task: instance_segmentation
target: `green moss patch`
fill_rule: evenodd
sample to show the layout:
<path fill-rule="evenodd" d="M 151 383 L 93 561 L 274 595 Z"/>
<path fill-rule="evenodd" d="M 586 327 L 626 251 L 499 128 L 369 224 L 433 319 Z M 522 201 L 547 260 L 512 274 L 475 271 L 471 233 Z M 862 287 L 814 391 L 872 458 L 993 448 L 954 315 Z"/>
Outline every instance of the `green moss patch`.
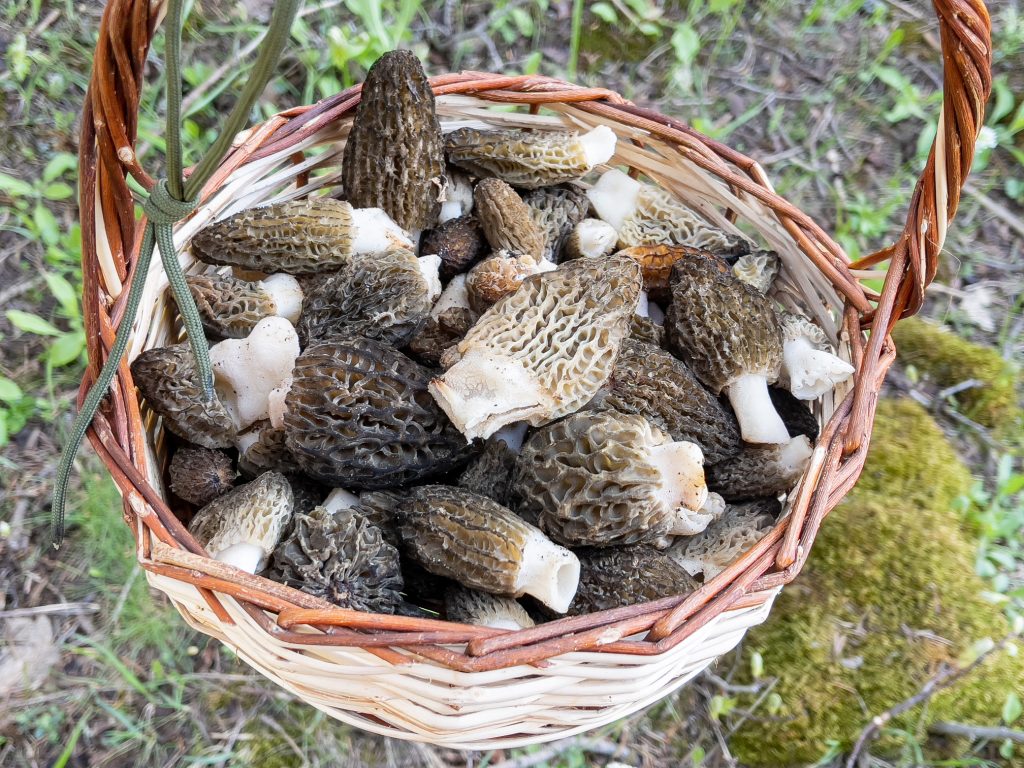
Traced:
<path fill-rule="evenodd" d="M 982 382 L 981 386 L 968 388 L 953 396 L 961 413 L 987 428 L 1000 429 L 1017 422 L 1021 416 L 1016 389 L 1019 379 L 1019 371 L 992 349 L 974 344 L 947 331 L 935 324 L 916 318 L 910 318 L 897 324 L 893 332 L 898 356 L 904 363 L 912 365 L 940 388 L 947 388 L 972 379 Z"/>
<path fill-rule="evenodd" d="M 1008 628 L 999 609 L 978 597 L 985 587 L 974 571 L 975 542 L 953 510 L 952 500 L 967 490 L 970 476 L 928 414 L 912 401 L 881 401 L 876 425 L 865 473 L 853 494 L 826 520 L 804 573 L 780 595 L 768 623 L 750 632 L 745 653 L 761 652 L 767 675 L 779 678 L 775 691 L 782 696 L 782 708 L 773 719 L 747 722 L 730 744 L 741 761 L 752 766 L 808 765 L 821 757 L 829 740 L 853 741 L 869 718 L 914 695 L 945 661 L 957 659 L 979 638 L 1004 636 Z M 1000 655 L 957 686 L 932 698 L 926 712 L 912 711 L 900 724 L 911 729 L 940 719 L 994 725 L 1008 691 L 1024 686 L 1024 658 Z"/>

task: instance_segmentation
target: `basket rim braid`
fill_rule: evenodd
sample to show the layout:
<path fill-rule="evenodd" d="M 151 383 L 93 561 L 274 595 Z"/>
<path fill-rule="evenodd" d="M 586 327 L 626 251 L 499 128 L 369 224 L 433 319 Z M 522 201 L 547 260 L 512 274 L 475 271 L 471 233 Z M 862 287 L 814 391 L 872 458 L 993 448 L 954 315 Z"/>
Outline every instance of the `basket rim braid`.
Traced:
<path fill-rule="evenodd" d="M 816 414 L 824 425 L 809 464 L 777 525 L 740 559 L 689 595 L 557 620 L 515 633 L 436 620 L 355 612 L 210 559 L 169 508 L 161 480 L 167 456 L 154 416 L 140 409 L 128 365 L 143 349 L 176 340 L 179 331 L 164 295 L 167 277 L 154 265 L 128 354 L 88 435 L 123 496 L 124 516 L 136 539 L 138 561 L 155 587 L 166 593 L 189 624 L 233 647 L 244 660 L 296 695 L 338 719 L 390 736 L 470 748 L 523 745 L 587 730 L 635 711 L 676 689 L 740 640 L 745 631 L 766 618 L 776 592 L 800 573 L 823 519 L 853 486 L 864 465 L 878 393 L 896 353 L 889 332 L 896 321 L 919 310 L 968 172 L 991 84 L 990 19 L 981 0 L 936 0 L 944 66 L 944 96 L 934 145 L 911 199 L 906 226 L 893 244 L 855 264 L 817 223 L 777 194 L 758 162 L 652 109 L 636 106 L 607 89 L 579 87 L 551 77 L 462 72 L 430 78 L 443 125 L 474 123 L 547 127 L 609 125 L 622 140 L 612 164 L 627 165 L 693 205 L 718 226 L 734 231 L 737 220 L 755 227 L 783 259 L 783 277 L 776 298 L 810 310 L 857 369 L 851 385 L 824 399 Z M 90 362 L 78 397 L 80 405 L 112 347 L 139 249 L 141 230 L 127 176 L 149 191 L 155 181 L 140 165 L 134 151 L 144 64 L 150 43 L 166 9 L 164 0 L 110 0 L 102 17 L 92 76 L 84 104 L 79 156 L 84 285 L 83 308 Z M 316 104 L 288 109 L 239 134 L 223 163 L 201 192 L 199 209 L 176 229 L 175 242 L 183 269 L 198 269 L 183 246 L 208 221 L 258 203 L 295 197 L 335 182 L 340 147 L 361 94 L 357 85 Z M 884 260 L 889 262 L 883 289 L 877 294 L 859 282 Z M 489 106 L 513 104 L 527 107 L 519 112 L 489 111 Z"/>

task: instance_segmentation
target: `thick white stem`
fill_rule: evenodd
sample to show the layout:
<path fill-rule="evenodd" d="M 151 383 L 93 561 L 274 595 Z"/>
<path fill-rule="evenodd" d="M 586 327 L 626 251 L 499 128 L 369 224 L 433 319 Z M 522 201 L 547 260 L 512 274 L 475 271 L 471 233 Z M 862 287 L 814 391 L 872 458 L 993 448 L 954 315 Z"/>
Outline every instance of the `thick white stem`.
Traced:
<path fill-rule="evenodd" d="M 608 162 L 614 154 L 617 140 L 615 133 L 608 126 L 600 125 L 578 138 L 589 168 Z"/>
<path fill-rule="evenodd" d="M 429 391 L 454 424 L 469 441 L 477 437 L 486 438 L 503 426 L 514 422 L 546 417 L 555 410 L 555 400 L 519 362 L 511 358 L 473 349 L 441 377 L 433 379 L 428 386 Z"/>
<path fill-rule="evenodd" d="M 516 595 L 529 594 L 560 614 L 567 611 L 578 588 L 580 573 L 580 564 L 578 558 L 567 549 L 555 544 L 546 537 L 538 529 L 531 533 L 523 547 L 521 566 L 517 576 L 515 587 Z"/>
<path fill-rule="evenodd" d="M 333 514 L 341 510 L 350 508 L 359 503 L 359 497 L 343 488 L 335 488 L 329 494 L 325 500 L 321 504 L 329 513 Z"/>
<path fill-rule="evenodd" d="M 353 209 L 352 218 L 354 233 L 352 251 L 357 254 L 368 254 L 381 253 L 394 248 L 402 248 L 414 250 L 415 246 L 410 235 L 400 227 L 381 208 L 368 208 L 364 209 Z"/>
<path fill-rule="evenodd" d="M 461 274 L 454 277 L 445 288 L 431 310 L 431 316 L 437 318 L 443 312 L 452 308 L 471 309 L 467 287 L 467 274 Z"/>
<path fill-rule="evenodd" d="M 522 445 L 529 425 L 525 422 L 519 422 L 502 427 L 494 433 L 494 438 L 504 442 L 510 450 L 517 454 L 521 452 Z"/>
<path fill-rule="evenodd" d="M 785 340 L 783 347 L 783 378 L 788 379 L 791 393 L 800 400 L 813 400 L 832 390 L 837 384 L 847 380 L 854 372 L 854 367 L 834 354 L 816 349 L 806 338 L 798 337 Z"/>
<path fill-rule="evenodd" d="M 284 418 L 287 411 L 287 407 L 286 398 L 293 383 L 293 377 L 289 376 L 280 386 L 273 389 L 268 396 L 268 417 L 273 428 L 280 428 L 284 426 Z"/>
<path fill-rule="evenodd" d="M 232 545 L 215 554 L 215 559 L 252 574 L 259 572 L 265 567 L 267 556 L 259 546 L 249 543 L 241 542 Z"/>
<path fill-rule="evenodd" d="M 728 388 L 728 397 L 738 420 L 743 441 L 750 443 L 772 444 L 789 442 L 789 434 L 781 418 L 776 411 L 771 401 L 765 376 L 757 374 L 745 374 L 733 381 Z"/>
<path fill-rule="evenodd" d="M 303 293 L 297 280 L 293 276 L 283 273 L 271 275 L 260 281 L 260 285 L 270 296 L 275 305 L 275 314 L 286 319 L 293 324 L 297 322 L 301 312 Z"/>
<path fill-rule="evenodd" d="M 451 219 L 468 214 L 473 209 L 473 188 L 465 177 L 460 175 L 449 176 L 445 192 L 445 199 L 442 203 L 439 221 L 443 223 Z"/>
<path fill-rule="evenodd" d="M 439 255 L 433 254 L 429 254 L 418 258 L 418 263 L 421 271 L 428 285 L 428 299 L 432 304 L 439 298 L 442 292 L 442 288 L 439 273 L 439 269 L 441 265 L 441 259 Z"/>
<path fill-rule="evenodd" d="M 804 470 L 813 452 L 813 448 L 808 437 L 803 434 L 790 440 L 781 450 L 778 455 L 778 465 L 782 474 L 796 479 Z"/>
<path fill-rule="evenodd" d="M 618 240 L 618 233 L 614 226 L 600 219 L 585 219 L 576 225 L 570 236 L 570 256 L 577 258 L 600 258 L 609 254 L 614 250 Z"/>
<path fill-rule="evenodd" d="M 645 318 L 650 318 L 649 299 L 648 295 L 646 291 L 640 291 L 639 298 L 635 314 Z"/>
<path fill-rule="evenodd" d="M 649 317 L 655 324 L 664 326 L 665 316 L 664 312 L 656 303 L 648 301 L 648 307 Z"/>
<path fill-rule="evenodd" d="M 603 174 L 592 188 L 587 191 L 587 195 L 599 217 L 618 231 L 628 217 L 635 212 L 642 184 L 618 169 L 611 169 Z"/>

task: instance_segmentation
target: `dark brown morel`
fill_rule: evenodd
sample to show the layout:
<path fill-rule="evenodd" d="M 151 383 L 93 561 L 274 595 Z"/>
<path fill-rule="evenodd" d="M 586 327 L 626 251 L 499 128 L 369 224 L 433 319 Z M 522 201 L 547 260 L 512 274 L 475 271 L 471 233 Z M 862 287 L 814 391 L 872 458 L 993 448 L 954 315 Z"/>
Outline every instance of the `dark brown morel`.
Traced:
<path fill-rule="evenodd" d="M 474 264 L 490 252 L 489 246 L 477 219 L 470 214 L 448 220 L 437 227 L 423 233 L 420 246 L 421 255 L 436 254 L 441 258 L 440 278 L 446 282 L 456 275 L 467 271 Z"/>
<path fill-rule="evenodd" d="M 782 335 L 777 314 L 770 300 L 736 278 L 727 263 L 714 256 L 695 251 L 689 257 L 676 261 L 672 268 L 670 283 L 672 299 L 666 314 L 667 343 L 672 353 L 687 363 L 703 384 L 716 395 L 725 389 L 740 426 L 742 438 L 750 443 L 783 443 L 790 439 L 785 426 L 772 405 L 766 386 L 778 379 L 782 363 Z"/>
<path fill-rule="evenodd" d="M 728 501 L 737 501 L 778 495 L 792 490 L 806 467 L 812 452 L 810 441 L 805 435 L 790 439 L 787 443 L 759 446 L 746 444 L 737 455 L 710 467 L 705 471 L 709 489 L 718 493 Z"/>
<path fill-rule="evenodd" d="M 393 613 L 402 600 L 401 593 L 404 587 L 397 550 L 385 541 L 380 531 L 354 509 L 342 509 L 332 515 L 321 506 L 306 514 L 296 514 L 291 531 L 273 551 L 273 565 L 268 577 L 348 609 L 374 613 Z"/>
<path fill-rule="evenodd" d="M 659 348 L 663 346 L 665 337 L 665 331 L 663 326 L 653 322 L 650 318 L 634 313 L 630 319 L 629 332 L 629 337 L 635 341 L 649 344 Z"/>
<path fill-rule="evenodd" d="M 195 444 L 208 448 L 227 448 L 233 445 L 235 434 L 235 424 L 216 395 L 207 398 L 200 384 L 191 349 L 187 343 L 145 350 L 131 364 L 132 377 L 140 392 L 156 413 L 163 417 L 164 426 L 172 432 Z"/>
<path fill-rule="evenodd" d="M 791 437 L 806 435 L 813 443 L 817 440 L 820 430 L 820 426 L 809 406 L 808 402 L 798 399 L 787 390 L 780 387 L 769 387 L 769 394 L 773 405 L 783 421 Z"/>
<path fill-rule="evenodd" d="M 624 413 L 637 413 L 667 432 L 674 441 L 688 441 L 700 446 L 707 464 L 714 464 L 737 454 L 741 444 L 738 426 L 734 417 L 712 394 L 705 389 L 685 364 L 660 348 L 632 339 L 625 339 L 608 384 L 609 389 L 602 404 Z"/>
<path fill-rule="evenodd" d="M 273 427 L 268 419 L 257 422 L 238 436 L 235 444 L 239 453 L 238 465 L 241 472 L 252 478 L 266 471 L 273 470 L 288 474 L 295 469 L 295 461 L 287 447 L 285 440 L 285 430 L 281 427 Z"/>
<path fill-rule="evenodd" d="M 177 450 L 172 458 L 169 468 L 171 490 L 180 498 L 199 507 L 203 506 L 233 489 L 238 474 L 235 469 L 231 458 L 223 451 L 199 447 L 194 448 L 182 447 Z"/>
<path fill-rule="evenodd" d="M 342 170 L 342 182 L 346 198 L 357 208 L 382 208 L 404 229 L 419 231 L 431 226 L 437 221 L 445 172 L 441 129 L 436 115 L 434 97 L 421 64 L 412 52 L 404 50 L 386 52 L 371 66 L 361 90 L 361 98 L 345 148 Z"/>
<path fill-rule="evenodd" d="M 511 493 L 510 489 L 513 471 L 517 460 L 517 455 L 504 440 L 492 435 L 486 443 L 483 451 L 472 459 L 459 477 L 458 485 L 470 491 L 490 498 L 504 506 L 509 506 L 511 502 Z"/>
<path fill-rule="evenodd" d="M 440 367 L 442 355 L 450 348 L 462 340 L 474 322 L 476 315 L 471 309 L 463 307 L 450 307 L 435 315 L 429 316 L 420 330 L 409 342 L 407 348 L 409 353 L 422 363 L 431 367 Z"/>
<path fill-rule="evenodd" d="M 700 584 L 668 555 L 646 546 L 587 548 L 576 551 L 581 565 L 580 586 L 568 612 L 574 616 L 656 600 L 661 598 L 685 595 L 695 590 Z"/>
<path fill-rule="evenodd" d="M 407 500 L 398 506 L 399 529 L 405 552 L 431 573 L 453 579 L 468 587 L 506 596 L 532 595 L 556 611 L 565 612 L 575 592 L 578 575 L 578 561 L 572 553 L 548 540 L 543 534 L 511 511 L 488 498 L 459 488 L 428 484 L 410 490 Z"/>
<path fill-rule="evenodd" d="M 523 201 L 529 206 L 531 217 L 545 238 L 544 258 L 554 263 L 559 263 L 563 246 L 575 226 L 585 219 L 589 206 L 589 201 L 584 192 L 573 184 L 554 187 L 544 187 L 527 192 L 523 197 Z"/>
<path fill-rule="evenodd" d="M 313 478 L 335 486 L 359 489 L 385 489 L 427 479 L 454 470 L 467 460 L 473 451 L 426 391 L 432 373 L 382 342 L 358 337 L 340 338 L 312 345 L 298 357 L 293 373 L 293 382 L 286 398 L 284 419 L 287 446 L 302 469 Z"/>
<path fill-rule="evenodd" d="M 430 285 L 420 268 L 419 261 L 411 251 L 397 248 L 378 255 L 353 258 L 347 267 L 325 276 L 305 297 L 297 328 L 301 339 L 307 344 L 336 335 L 355 335 L 377 339 L 394 346 L 400 346 L 408 341 L 424 324 L 432 306 Z"/>

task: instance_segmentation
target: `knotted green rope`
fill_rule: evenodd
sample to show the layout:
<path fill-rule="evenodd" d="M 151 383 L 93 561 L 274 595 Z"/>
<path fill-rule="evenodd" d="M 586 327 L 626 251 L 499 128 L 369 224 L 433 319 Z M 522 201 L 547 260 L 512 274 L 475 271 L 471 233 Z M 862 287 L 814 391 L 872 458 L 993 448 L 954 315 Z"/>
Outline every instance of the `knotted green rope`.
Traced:
<path fill-rule="evenodd" d="M 208 348 L 199 315 L 186 283 L 173 241 L 173 225 L 196 210 L 199 192 L 215 171 L 230 147 L 232 140 L 245 124 L 253 105 L 266 85 L 286 43 L 301 0 L 279 0 L 275 3 L 267 36 L 261 44 L 256 63 L 243 91 L 220 133 L 186 182 L 183 178 L 180 114 L 181 110 L 180 45 L 183 0 L 169 0 L 166 39 L 167 88 L 166 159 L 168 178 L 157 182 L 143 203 L 147 223 L 123 315 L 117 329 L 114 344 L 95 383 L 88 393 L 77 416 L 57 468 L 51 512 L 51 533 L 54 547 L 58 549 L 64 538 L 64 518 L 68 486 L 75 458 L 88 429 L 103 399 L 107 394 L 126 351 L 145 285 L 155 247 L 159 247 L 162 263 L 186 330 L 205 398 L 216 398 Z"/>

